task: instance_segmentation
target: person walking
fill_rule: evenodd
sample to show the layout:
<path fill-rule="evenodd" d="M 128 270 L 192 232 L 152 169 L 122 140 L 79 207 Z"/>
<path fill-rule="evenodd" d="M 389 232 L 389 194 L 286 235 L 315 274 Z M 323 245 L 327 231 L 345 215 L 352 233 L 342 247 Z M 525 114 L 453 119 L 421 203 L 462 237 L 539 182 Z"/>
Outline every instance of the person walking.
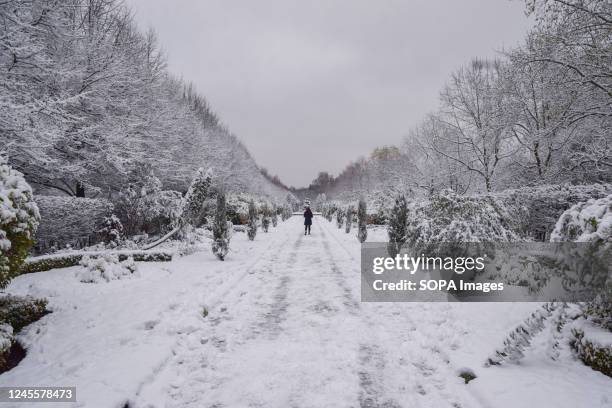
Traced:
<path fill-rule="evenodd" d="M 306 206 L 306 208 L 304 212 L 304 220 L 305 230 L 304 235 L 310 235 L 310 233 L 312 222 L 313 214 L 309 206 Z"/>

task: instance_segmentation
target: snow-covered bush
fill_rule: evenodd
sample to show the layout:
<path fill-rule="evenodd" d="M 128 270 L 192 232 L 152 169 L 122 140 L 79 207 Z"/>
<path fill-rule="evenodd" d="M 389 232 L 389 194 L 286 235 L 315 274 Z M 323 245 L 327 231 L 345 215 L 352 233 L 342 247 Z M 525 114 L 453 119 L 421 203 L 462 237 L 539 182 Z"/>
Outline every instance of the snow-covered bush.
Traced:
<path fill-rule="evenodd" d="M 24 327 L 38 320 L 48 312 L 46 308 L 48 302 L 43 299 L 35 299 L 28 296 L 24 297 L 7 295 L 0 297 L 0 373 L 12 367 L 7 367 L 7 357 L 15 341 L 14 336 Z"/>
<path fill-rule="evenodd" d="M 15 333 L 19 332 L 22 328 L 38 320 L 48 312 L 46 308 L 48 302 L 44 299 L 38 299 L 28 296 L 16 296 L 8 295 L 0 297 L 0 324 L 6 324 L 10 325 Z"/>
<path fill-rule="evenodd" d="M 431 248 L 433 243 L 495 242 L 512 242 L 520 240 L 519 236 L 511 229 L 509 222 L 510 216 L 504 206 L 489 196 L 461 196 L 447 190 L 435 195 L 429 200 L 416 203 L 409 212 L 407 223 L 407 243 L 412 247 L 426 247 Z"/>
<path fill-rule="evenodd" d="M 344 222 L 345 214 L 344 210 L 340 209 L 342 208 L 337 208 L 336 211 L 336 220 L 337 226 L 340 230 L 342 227 Z"/>
<path fill-rule="evenodd" d="M 575 204 L 593 199 L 600 199 L 612 194 L 612 184 L 593 184 L 589 185 L 552 185 L 522 188 L 502 191 L 491 195 L 506 208 L 511 215 L 511 228 L 523 238 L 531 240 L 548 241 L 553 230 L 562 213 Z"/>
<path fill-rule="evenodd" d="M 206 173 L 202 167 L 197 172 L 183 200 L 181 208 L 180 222 L 182 226 L 189 224 L 195 227 L 199 226 L 202 223 L 204 204 L 209 192 L 212 178 L 212 172 L 210 168 Z"/>
<path fill-rule="evenodd" d="M 367 209 L 365 200 L 360 199 L 358 205 L 357 217 L 358 219 L 358 228 L 357 237 L 360 243 L 365 242 L 367 238 Z"/>
<path fill-rule="evenodd" d="M 248 209 L 248 219 L 247 232 L 249 240 L 254 241 L 257 231 L 257 212 L 254 201 L 250 201 Z"/>
<path fill-rule="evenodd" d="M 612 342 L 608 342 L 607 344 L 601 344 L 596 340 L 588 338 L 584 330 L 575 328 L 572 332 L 573 339 L 570 341 L 570 345 L 580 359 L 588 366 L 612 378 Z M 611 338 L 610 333 L 608 333 L 608 338 Z"/>
<path fill-rule="evenodd" d="M 400 195 L 395 198 L 395 203 L 389 215 L 387 228 L 389 240 L 388 247 L 388 252 L 390 256 L 394 256 L 400 252 L 406 241 L 408 216 L 408 206 L 404 195 Z"/>
<path fill-rule="evenodd" d="M 229 250 L 230 231 L 231 225 L 228 227 L 226 211 L 226 200 L 224 192 L 218 192 L 217 197 L 217 202 L 214 221 L 213 224 L 213 234 L 212 251 L 219 259 L 223 261 Z"/>
<path fill-rule="evenodd" d="M 123 238 L 124 231 L 122 223 L 116 215 L 113 214 L 103 219 L 101 227 L 98 231 L 103 241 L 115 245 L 119 244 Z"/>
<path fill-rule="evenodd" d="M 594 276 L 590 268 L 597 268 L 608 269 L 612 258 L 612 194 L 607 197 L 592 199 L 574 205 L 561 215 L 551 235 L 551 242 L 563 242 L 567 241 L 587 243 L 588 255 L 585 267 L 587 278 Z M 608 273 L 606 282 L 602 286 L 597 284 L 597 289 L 601 291 L 592 301 L 578 304 L 581 312 L 579 319 L 575 319 L 574 325 L 579 325 L 584 322 L 583 327 L 573 328 L 570 345 L 578 357 L 586 364 L 608 376 L 612 376 L 612 340 L 609 344 L 599 344 L 588 337 L 585 333 L 584 327 L 588 327 L 592 324 L 608 332 L 608 339 L 612 339 L 612 280 Z M 602 260 L 603 265 L 591 265 L 592 260 Z"/>
<path fill-rule="evenodd" d="M 268 232 L 270 223 L 270 211 L 269 207 L 265 204 L 264 204 L 261 209 L 261 223 L 263 231 L 266 233 Z"/>
<path fill-rule="evenodd" d="M 504 341 L 504 346 L 496 350 L 493 355 L 488 358 L 485 364 L 486 366 L 493 365 L 499 365 L 506 361 L 515 363 L 519 361 L 523 358 L 525 349 L 530 345 L 533 338 L 536 334 L 543 330 L 545 320 L 548 319 L 559 305 L 547 303 L 542 308 L 535 311 L 512 331 Z"/>
<path fill-rule="evenodd" d="M 588 242 L 600 240 L 608 241 L 612 240 L 612 194 L 606 197 L 599 199 L 592 199 L 575 205 L 563 213 L 556 224 L 551 236 L 551 242 L 571 241 L 578 242 Z"/>
<path fill-rule="evenodd" d="M 275 227 L 276 228 L 278 224 L 278 215 L 279 209 L 275 204 L 272 208 L 272 212 L 271 219 L 273 227 Z"/>
<path fill-rule="evenodd" d="M 103 280 L 107 282 L 112 280 L 121 279 L 126 277 L 137 276 L 137 267 L 132 256 L 123 261 L 119 261 L 118 255 L 109 253 L 98 257 L 91 257 L 87 255 L 81 259 L 80 264 L 83 268 L 77 272 L 77 276 L 81 282 L 88 283 L 97 283 Z"/>
<path fill-rule="evenodd" d="M 34 242 L 35 233 L 39 223 L 40 217 L 38 208 L 33 198 L 32 190 L 21 173 L 12 169 L 4 156 L 0 155 L 0 288 L 4 288 L 12 278 L 19 273 L 19 269 Z"/>
<path fill-rule="evenodd" d="M 14 342 L 13 331 L 12 327 L 8 324 L 0 323 L 0 373 L 3 372 L 7 364 L 7 357 Z"/>
<path fill-rule="evenodd" d="M 350 233 L 351 227 L 352 227 L 353 219 L 354 208 L 351 204 L 346 210 L 345 233 Z"/>

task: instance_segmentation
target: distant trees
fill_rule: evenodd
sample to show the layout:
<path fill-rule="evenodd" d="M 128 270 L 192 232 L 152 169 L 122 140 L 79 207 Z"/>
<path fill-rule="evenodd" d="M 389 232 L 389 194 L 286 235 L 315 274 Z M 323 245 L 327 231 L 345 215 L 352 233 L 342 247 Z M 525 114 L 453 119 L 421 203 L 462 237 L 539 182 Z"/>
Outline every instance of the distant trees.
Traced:
<path fill-rule="evenodd" d="M 612 178 L 612 32 L 612 6 L 609 1 L 589 0 L 526 0 L 526 11 L 535 17 L 536 24 L 519 47 L 507 50 L 496 60 L 475 58 L 453 72 L 440 95 L 439 107 L 414 126 L 399 147 L 385 146 L 374 150 L 370 156 L 350 163 L 336 178 L 322 172 L 311 185 L 310 190 L 326 194 L 328 198 L 352 201 L 363 195 L 371 199 L 414 191 L 429 197 L 447 188 L 458 194 L 495 191 L 530 184 L 611 182 Z"/>

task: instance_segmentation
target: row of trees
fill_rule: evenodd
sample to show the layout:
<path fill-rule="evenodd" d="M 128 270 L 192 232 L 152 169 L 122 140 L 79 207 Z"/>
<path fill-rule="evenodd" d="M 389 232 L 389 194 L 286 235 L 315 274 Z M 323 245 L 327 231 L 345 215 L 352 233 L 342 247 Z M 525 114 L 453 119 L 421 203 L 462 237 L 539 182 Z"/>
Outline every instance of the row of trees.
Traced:
<path fill-rule="evenodd" d="M 352 204 L 342 205 L 336 202 L 323 202 L 317 203 L 321 210 L 322 216 L 331 223 L 335 216 L 337 226 L 340 230 L 344 226 L 345 232 L 350 234 L 354 221 L 354 217 L 357 217 L 357 240 L 362 243 L 366 241 L 367 237 L 367 226 L 368 222 L 367 205 L 364 199 L 358 200 L 357 211 Z"/>
<path fill-rule="evenodd" d="M 520 186 L 569 182 L 591 183 L 612 181 L 612 5 L 609 1 L 591 0 L 526 0 L 527 12 L 534 16 L 536 24 L 519 47 L 504 51 L 497 60 L 475 59 L 455 71 L 440 94 L 440 106 L 410 131 L 400 147 L 385 147 L 375 150 L 371 156 L 351 164 L 336 178 L 322 172 L 309 189 L 341 199 L 351 199 L 369 192 L 413 190 L 428 195 L 443 189 L 450 189 L 458 193 L 491 191 Z"/>
<path fill-rule="evenodd" d="M 82 197 L 113 196 L 130 184 L 141 167 L 150 167 L 166 189 L 185 192 L 193 174 L 203 162 L 215 168 L 215 176 L 228 190 L 268 194 L 285 194 L 282 187 L 274 185 L 264 177 L 246 149 L 219 121 L 204 99 L 192 85 L 174 77 L 168 72 L 154 32 L 139 32 L 128 8 L 119 0 L 7 0 L 0 3 L 0 144 L 8 154 L 11 166 L 23 173 L 38 193 L 63 194 Z"/>

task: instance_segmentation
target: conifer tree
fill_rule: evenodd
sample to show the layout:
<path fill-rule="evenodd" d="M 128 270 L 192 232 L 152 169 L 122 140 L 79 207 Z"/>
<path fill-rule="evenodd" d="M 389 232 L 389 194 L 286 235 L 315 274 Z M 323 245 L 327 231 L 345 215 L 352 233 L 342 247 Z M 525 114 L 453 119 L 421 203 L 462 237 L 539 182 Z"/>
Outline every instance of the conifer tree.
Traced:
<path fill-rule="evenodd" d="M 212 251 L 222 262 L 229 251 L 230 234 L 226 211 L 226 197 L 224 192 L 220 191 L 217 195 L 217 202 L 215 215 L 213 225 L 213 234 Z"/>
<path fill-rule="evenodd" d="M 358 241 L 362 243 L 366 241 L 367 237 L 367 209 L 365 201 L 362 199 L 359 200 L 357 216 L 358 218 L 358 231 L 357 235 Z"/>
<path fill-rule="evenodd" d="M 406 241 L 407 229 L 408 209 L 406 200 L 404 194 L 397 196 L 388 221 L 388 237 L 389 235 L 388 251 L 389 255 L 393 257 L 400 252 L 402 247 Z"/>
<path fill-rule="evenodd" d="M 337 226 L 339 229 L 342 228 L 344 220 L 344 212 L 341 208 L 337 208 L 336 213 L 336 218 Z"/>
<path fill-rule="evenodd" d="M 278 223 L 278 216 L 279 208 L 275 205 L 273 205 L 272 210 L 272 214 L 271 219 L 273 227 L 277 227 Z"/>
<path fill-rule="evenodd" d="M 254 241 L 257 231 L 257 212 L 255 204 L 252 200 L 249 202 L 248 217 L 248 221 L 247 232 L 249 240 Z"/>
<path fill-rule="evenodd" d="M 261 221 L 263 232 L 268 233 L 270 222 L 270 210 L 267 204 L 264 204 L 261 209 L 262 217 Z"/>
<path fill-rule="evenodd" d="M 347 208 L 346 212 L 345 231 L 346 233 L 350 233 L 351 228 L 352 226 L 354 209 L 352 205 L 351 205 Z"/>
<path fill-rule="evenodd" d="M 199 226 L 203 217 L 204 205 L 211 184 L 212 176 L 212 172 L 210 168 L 205 172 L 203 168 L 200 168 L 197 172 L 183 200 L 182 209 L 180 219 L 181 226 L 189 224 L 195 227 Z"/>

